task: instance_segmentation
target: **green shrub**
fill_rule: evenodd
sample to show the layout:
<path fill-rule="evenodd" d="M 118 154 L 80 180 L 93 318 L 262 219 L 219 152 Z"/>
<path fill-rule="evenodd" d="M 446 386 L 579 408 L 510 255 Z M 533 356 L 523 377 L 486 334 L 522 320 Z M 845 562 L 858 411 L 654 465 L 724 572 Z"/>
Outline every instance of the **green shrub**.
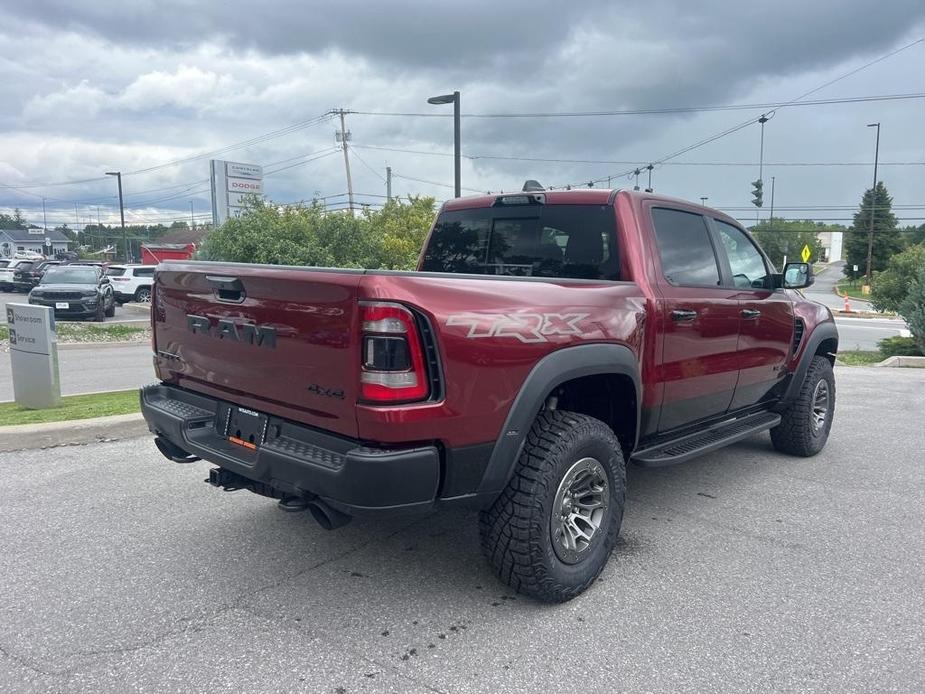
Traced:
<path fill-rule="evenodd" d="M 895 356 L 923 356 L 922 352 L 914 338 L 910 337 L 894 336 L 895 337 L 886 338 L 878 342 L 879 349 L 884 358 Z"/>

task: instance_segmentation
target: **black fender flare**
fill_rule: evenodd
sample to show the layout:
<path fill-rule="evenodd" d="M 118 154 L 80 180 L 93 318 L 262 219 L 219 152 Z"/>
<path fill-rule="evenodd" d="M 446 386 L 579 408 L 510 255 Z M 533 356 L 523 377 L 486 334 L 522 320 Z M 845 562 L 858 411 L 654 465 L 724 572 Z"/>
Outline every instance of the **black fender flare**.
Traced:
<path fill-rule="evenodd" d="M 780 402 L 781 405 L 786 405 L 793 401 L 798 395 L 812 360 L 820 344 L 826 339 L 835 339 L 837 348 L 839 336 L 834 321 L 825 321 L 818 324 L 806 339 L 806 344 L 799 362 Z"/>
<path fill-rule="evenodd" d="M 478 491 L 479 495 L 494 496 L 503 489 L 512 475 L 532 423 L 543 406 L 547 396 L 555 387 L 573 379 L 592 375 L 615 374 L 630 377 L 635 390 L 636 408 L 636 435 L 638 439 L 642 398 L 638 358 L 627 346 L 620 344 L 594 344 L 562 348 L 542 358 L 529 373 L 512 405 L 492 451 Z M 624 442 L 634 448 L 637 441 Z"/>

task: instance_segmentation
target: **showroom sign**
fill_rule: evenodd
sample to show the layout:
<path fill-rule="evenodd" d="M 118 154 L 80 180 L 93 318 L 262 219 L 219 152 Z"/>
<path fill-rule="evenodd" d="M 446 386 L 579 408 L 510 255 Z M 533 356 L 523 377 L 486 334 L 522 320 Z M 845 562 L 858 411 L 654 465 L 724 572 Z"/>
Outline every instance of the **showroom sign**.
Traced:
<path fill-rule="evenodd" d="M 262 196 L 264 191 L 263 186 L 263 168 L 259 165 L 217 160 L 210 161 L 213 224 L 219 226 L 230 217 L 236 217 L 240 215 L 253 195 Z"/>
<path fill-rule="evenodd" d="M 6 307 L 10 346 L 11 366 L 13 381 L 14 399 L 18 405 L 34 410 L 60 406 L 60 385 L 58 365 L 57 342 L 54 314 L 52 307 L 13 303 L 8 303 Z"/>

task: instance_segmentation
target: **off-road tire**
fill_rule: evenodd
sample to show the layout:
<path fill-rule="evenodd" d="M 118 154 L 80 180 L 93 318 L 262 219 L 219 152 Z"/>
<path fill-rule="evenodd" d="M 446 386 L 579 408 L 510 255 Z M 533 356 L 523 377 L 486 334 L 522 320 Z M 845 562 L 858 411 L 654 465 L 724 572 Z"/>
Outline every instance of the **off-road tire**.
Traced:
<path fill-rule="evenodd" d="M 625 465 L 619 441 L 607 425 L 592 417 L 565 411 L 543 411 L 534 421 L 511 479 L 492 507 L 480 514 L 481 548 L 500 579 L 516 591 L 547 602 L 563 602 L 578 596 L 598 577 L 614 548 L 621 524 L 625 499 Z M 584 457 L 592 457 L 598 461 L 606 474 L 609 485 L 608 503 L 604 517 L 585 556 L 576 563 L 566 563 L 559 558 L 554 547 L 550 527 L 551 514 L 558 488 L 569 468 Z"/>
<path fill-rule="evenodd" d="M 771 440 L 776 450 L 795 456 L 810 457 L 820 452 L 825 445 L 831 428 L 835 409 L 835 384 L 832 364 L 827 358 L 820 356 L 813 356 L 797 397 L 782 413 L 781 423 L 770 430 Z M 825 381 L 828 394 L 828 410 L 823 425 L 816 429 L 813 425 L 813 404 L 817 386 L 821 380 Z"/>

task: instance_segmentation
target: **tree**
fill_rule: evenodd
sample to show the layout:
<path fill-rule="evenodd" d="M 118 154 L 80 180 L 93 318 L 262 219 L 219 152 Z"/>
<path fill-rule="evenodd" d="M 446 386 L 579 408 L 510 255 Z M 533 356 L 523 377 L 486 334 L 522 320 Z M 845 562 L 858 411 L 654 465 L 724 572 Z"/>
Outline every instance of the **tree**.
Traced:
<path fill-rule="evenodd" d="M 898 312 L 920 270 L 925 267 L 925 242 L 895 255 L 891 258 L 886 269 L 876 275 L 872 283 L 871 301 L 876 310 Z"/>
<path fill-rule="evenodd" d="M 811 259 L 814 261 L 822 259 L 822 247 L 817 234 L 826 231 L 843 231 L 844 227 L 837 225 L 830 226 L 810 220 L 787 220 L 776 218 L 762 221 L 751 229 L 761 247 L 779 269 L 782 269 L 784 257 L 790 262 L 797 262 L 801 260 L 800 253 L 804 246 L 808 245 L 812 253 Z"/>
<path fill-rule="evenodd" d="M 906 321 L 921 352 L 925 355 L 925 264 L 919 269 L 909 288 L 908 292 L 899 308 L 899 312 Z"/>
<path fill-rule="evenodd" d="M 380 211 L 364 211 L 356 217 L 347 211 L 327 212 L 319 203 L 308 206 L 278 206 L 271 202 L 259 199 L 254 201 L 243 216 L 230 219 L 206 236 L 200 255 L 204 259 L 240 262 L 329 267 L 359 267 L 375 269 L 413 269 L 421 245 L 434 216 L 434 200 L 430 198 L 413 198 L 407 203 L 392 200 Z"/>
<path fill-rule="evenodd" d="M 19 208 L 14 208 L 14 215 L 0 214 L 0 229 L 6 229 L 10 230 L 17 229 L 26 229 L 28 226 Z"/>
<path fill-rule="evenodd" d="M 873 243 L 871 267 L 872 272 L 884 270 L 892 256 L 902 250 L 902 236 L 897 227 L 897 220 L 891 211 L 892 199 L 883 183 L 878 181 L 875 194 L 873 188 L 865 191 L 859 210 L 854 215 L 853 225 L 845 235 L 844 250 L 846 264 L 844 273 L 849 274 L 853 265 L 857 265 L 860 273 L 865 273 L 867 266 L 868 242 L 872 207 L 874 216 L 873 229 Z"/>

